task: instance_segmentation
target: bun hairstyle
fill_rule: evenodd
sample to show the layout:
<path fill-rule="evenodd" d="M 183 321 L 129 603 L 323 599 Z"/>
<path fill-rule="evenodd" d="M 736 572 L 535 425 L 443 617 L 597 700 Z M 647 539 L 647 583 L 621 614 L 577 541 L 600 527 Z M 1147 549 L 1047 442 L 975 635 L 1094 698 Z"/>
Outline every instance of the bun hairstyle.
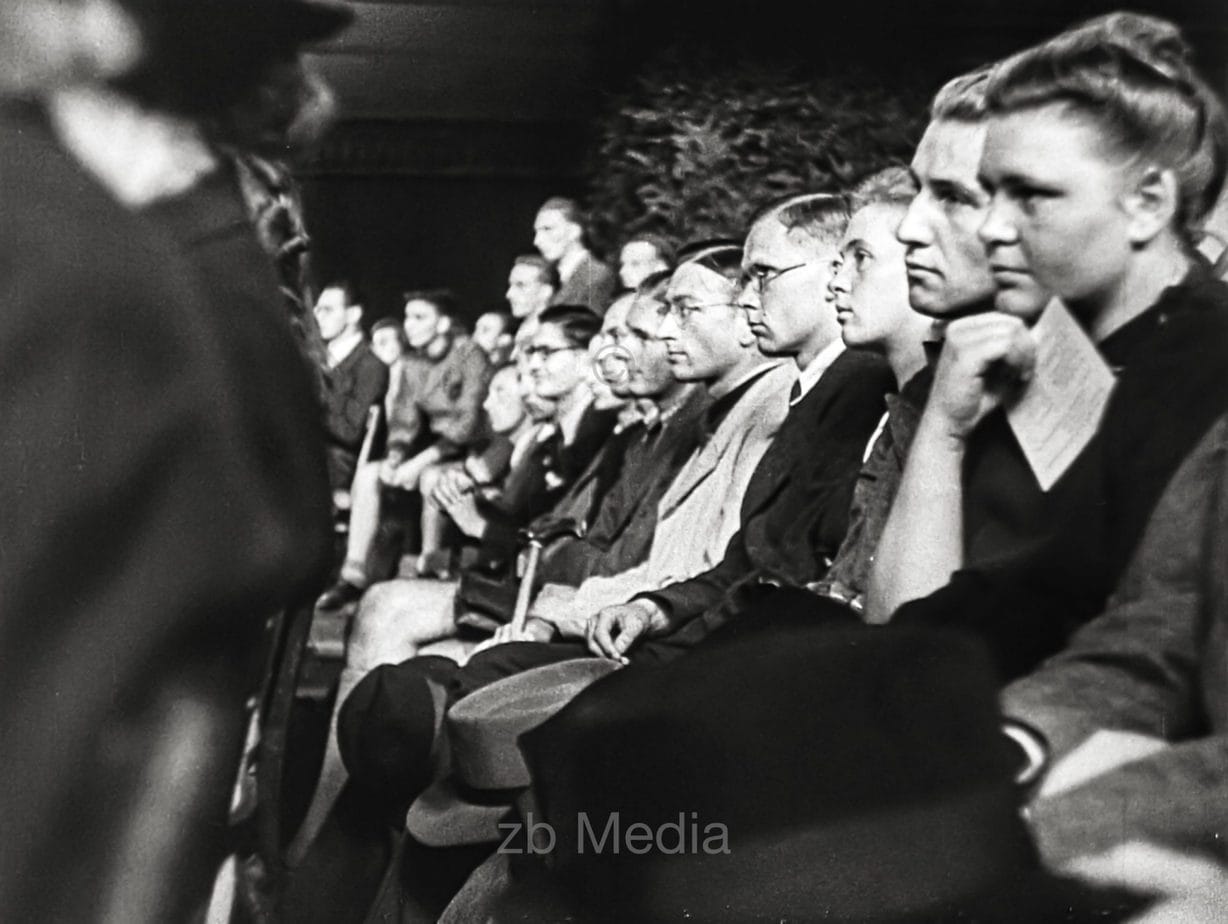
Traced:
<path fill-rule="evenodd" d="M 1224 185 L 1228 152 L 1228 124 L 1219 101 L 1191 65 L 1192 52 L 1176 26 L 1160 18 L 1120 12 L 1099 17 L 1008 58 L 994 68 L 986 89 L 986 104 L 990 114 L 1004 114 L 1052 104 L 1065 104 L 1098 126 L 1106 142 L 1134 162 L 1172 170 L 1179 185 L 1176 225 L 1188 239 L 1212 209 Z"/>

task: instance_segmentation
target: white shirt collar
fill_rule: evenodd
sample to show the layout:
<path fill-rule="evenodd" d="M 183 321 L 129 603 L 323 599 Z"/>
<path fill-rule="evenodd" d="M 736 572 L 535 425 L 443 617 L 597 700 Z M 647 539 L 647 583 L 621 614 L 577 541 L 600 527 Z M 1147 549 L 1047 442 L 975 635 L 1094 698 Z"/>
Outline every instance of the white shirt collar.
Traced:
<path fill-rule="evenodd" d="M 568 408 L 562 416 L 557 419 L 556 423 L 564 444 L 569 446 L 574 440 L 580 423 L 591 402 L 591 395 L 583 394 L 572 407 Z"/>
<path fill-rule="evenodd" d="M 67 151 L 123 205 L 135 210 L 186 193 L 219 167 L 219 161 L 192 122 L 172 115 L 145 110 L 122 95 L 98 87 L 79 87 L 62 91 L 52 97 L 47 110 L 57 135 Z"/>
<path fill-rule="evenodd" d="M 569 280 L 588 255 L 588 250 L 582 246 L 564 254 L 558 261 L 557 270 L 561 281 L 565 282 Z"/>
<path fill-rule="evenodd" d="M 330 369 L 336 368 L 363 342 L 364 338 L 362 331 L 358 330 L 347 334 L 343 333 L 326 344 L 328 363 Z"/>
<path fill-rule="evenodd" d="M 842 338 L 837 337 L 826 347 L 799 373 L 798 380 L 800 387 L 800 393 L 790 402 L 790 406 L 797 404 L 816 386 L 825 372 L 843 352 L 845 348 Z"/>

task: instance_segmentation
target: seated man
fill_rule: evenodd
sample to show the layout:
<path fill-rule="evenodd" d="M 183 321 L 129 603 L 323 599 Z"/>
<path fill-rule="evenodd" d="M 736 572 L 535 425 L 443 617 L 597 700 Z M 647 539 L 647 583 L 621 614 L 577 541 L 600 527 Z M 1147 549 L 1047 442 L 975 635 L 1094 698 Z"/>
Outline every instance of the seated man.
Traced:
<path fill-rule="evenodd" d="M 445 508 L 457 503 L 464 494 L 496 490 L 507 474 L 518 445 L 532 437 L 531 430 L 546 416 L 532 414 L 523 397 L 520 376 L 515 366 L 508 364 L 495 370 L 483 405 L 490 433 L 479 450 L 472 451 L 464 460 L 427 467 L 420 481 L 423 504 L 421 529 L 422 547 L 416 566 L 417 576 L 449 578 L 451 567 L 451 551 L 447 543 L 448 528 L 455 525 Z M 522 456 L 528 444 L 520 448 Z"/>
<path fill-rule="evenodd" d="M 342 510 L 348 506 L 348 494 L 366 427 L 369 409 L 383 401 L 388 389 L 388 367 L 378 359 L 365 339 L 362 329 L 363 306 L 352 284 L 343 281 L 328 286 L 321 293 L 313 311 L 326 349 L 327 360 L 325 404 L 330 484 L 334 494 L 334 505 Z"/>
<path fill-rule="evenodd" d="M 840 542 L 859 461 L 882 410 L 891 377 L 881 358 L 844 350 L 834 312 L 828 306 L 826 289 L 848 215 L 843 198 L 813 194 L 788 200 L 766 211 L 753 225 L 742 262 L 749 279 L 738 294 L 762 353 L 792 357 L 801 373 L 791 388 L 784 420 L 749 480 L 740 505 L 739 528 L 727 544 L 720 562 L 700 575 L 653 590 L 646 596 L 671 603 L 668 625 L 632 654 L 649 662 L 669 660 L 685 653 L 763 587 L 776 580 L 800 584 L 817 579 Z M 435 707 L 430 685 L 442 683 L 427 658 L 373 671 L 350 698 L 343 712 L 344 740 L 365 748 L 366 729 L 376 729 L 395 712 L 394 725 L 407 717 L 400 710 L 409 705 L 414 723 L 434 715 L 434 726 L 415 730 L 409 738 L 427 746 L 421 753 L 405 753 L 406 767 L 395 792 L 378 792 L 386 802 L 396 803 L 416 795 L 407 789 L 425 774 L 432 739 L 441 727 L 443 696 Z M 444 696 L 452 700 L 495 680 L 531 666 L 572 658 L 588 649 L 574 642 L 512 642 L 474 655 L 462 670 L 447 669 Z M 661 604 L 638 601 L 611 609 L 623 630 L 616 641 L 627 646 L 648 628 L 648 612 L 664 611 Z M 389 785 L 383 777 L 368 784 L 375 790 Z M 357 765 L 372 766 L 359 755 L 353 755 Z"/>
<path fill-rule="evenodd" d="M 493 366 L 500 366 L 510 358 L 513 342 L 515 320 L 508 311 L 486 311 L 475 320 L 472 341 L 484 350 Z"/>
<path fill-rule="evenodd" d="M 553 303 L 553 298 L 559 287 L 558 273 L 551 262 L 536 253 L 516 257 L 509 274 L 505 298 L 517 327 L 513 346 L 518 347 L 521 342 L 531 336 L 536 326 L 538 315 Z"/>
<path fill-rule="evenodd" d="M 851 193 L 853 214 L 842 242 L 839 267 L 830 285 L 844 342 L 850 348 L 881 353 L 888 362 L 900 392 L 886 397 L 888 409 L 865 456 L 853 495 L 848 532 L 826 575 L 809 590 L 860 611 L 878 541 L 902 473 L 916 423 L 921 413 L 931 380 L 925 354 L 925 342 L 934 336 L 930 319 L 913 310 L 909 301 L 904 248 L 894 233 L 916 192 L 915 184 L 903 168 L 891 167 L 865 178 Z"/>
<path fill-rule="evenodd" d="M 383 363 L 391 369 L 402 359 L 407 351 L 407 346 L 402 325 L 394 318 L 383 318 L 371 326 L 371 350 Z"/>
<path fill-rule="evenodd" d="M 1194 103 L 1148 83 L 1131 68 L 1136 22 L 1115 38 L 1107 19 L 1090 23 L 997 64 L 985 84 L 981 118 L 958 127 L 932 124 L 915 158 L 922 164 L 940 151 L 936 131 L 963 131 L 963 141 L 947 140 L 947 156 L 959 160 L 981 149 L 976 168 L 966 167 L 965 212 L 974 222 L 997 288 L 993 311 L 949 321 L 931 392 L 877 556 L 866 612 L 871 621 L 960 625 L 985 637 L 1006 679 L 1020 675 L 1060 648 L 1075 628 L 1103 611 L 1167 481 L 1207 428 L 1228 406 L 1228 290 L 1190 249 L 1184 223 L 1197 217 L 1170 192 L 1153 201 L 1146 178 L 1119 174 L 1120 157 L 1161 155 L 1132 151 L 1145 137 L 1121 138 L 1111 108 L 1082 96 L 1077 80 L 1104 81 L 1103 73 L 1087 61 L 1086 48 L 1099 47 L 1118 63 L 1120 81 L 1110 83 L 1113 105 L 1133 114 L 1157 145 L 1171 134 L 1148 115 L 1167 110 L 1191 132 L 1203 117 Z M 1057 387 L 1036 358 L 1051 355 L 1055 336 L 1081 350 L 1084 368 L 1110 379 L 1111 393 L 1061 466 L 1042 476 L 1007 414 L 1036 387 Z M 927 215 L 946 211 L 949 186 L 925 183 L 898 233 L 910 246 L 910 283 L 922 291 L 935 279 L 926 262 Z M 1041 219 L 1032 209 L 1036 189 L 1067 191 L 1086 189 L 1093 175 L 1140 210 L 1123 222 L 1114 205 L 1055 194 L 1054 217 Z M 1182 203 L 1213 201 L 1221 184 L 1208 176 L 1182 191 Z M 1114 255 L 1085 254 L 1087 234 Z M 1070 71 L 1072 83 L 1042 76 Z M 1124 144 L 1132 153 L 1108 154 Z"/>
<path fill-rule="evenodd" d="M 445 509 L 466 533 L 481 543 L 479 553 L 483 564 L 507 566 L 515 559 L 517 530 L 548 510 L 579 471 L 584 468 L 613 426 L 617 411 L 590 412 L 591 395 L 586 382 L 587 346 L 601 322 L 584 308 L 557 306 L 544 311 L 539 328 L 525 348 L 525 374 L 535 392 L 553 408 L 553 417 L 509 473 L 500 497 L 479 499 L 472 493 L 464 493 Z M 453 635 L 455 582 L 404 579 L 377 583 L 366 593 L 356 615 L 346 650 L 346 662 L 338 683 L 335 713 L 359 680 L 378 664 L 395 663 L 414 655 L 419 645 Z M 345 780 L 332 732 L 313 803 L 288 855 L 295 863 L 303 858 Z"/>
<path fill-rule="evenodd" d="M 718 562 L 738 526 L 738 512 L 748 481 L 786 415 L 788 392 L 796 375 L 787 363 L 767 359 L 758 350 L 744 314 L 735 306 L 742 248 L 735 244 L 700 245 L 683 251 L 680 267 L 673 273 L 666 294 L 668 309 L 656 330 L 677 380 L 702 383 L 712 401 L 704 417 L 704 436 L 657 504 L 655 525 L 647 559 L 621 570 L 607 568 L 603 559 L 579 587 L 548 582 L 534 604 L 522 637 L 513 634 L 509 625 L 497 633 L 493 642 L 524 640 L 548 641 L 557 633 L 566 638 L 583 639 L 588 617 L 607 604 L 621 602 L 640 590 L 662 586 L 706 571 Z M 706 524 L 702 539 L 695 534 L 696 522 Z"/>
<path fill-rule="evenodd" d="M 338 608 L 359 598 L 371 579 L 368 571 L 386 499 L 396 500 L 397 492 L 417 492 L 420 475 L 430 465 L 457 457 L 477 441 L 481 430 L 481 408 L 489 378 L 489 363 L 483 351 L 469 340 L 458 340 L 445 333 L 445 319 L 451 311 L 451 298 L 442 292 L 414 292 L 406 297 L 404 330 L 410 348 L 389 388 L 388 453 L 382 461 L 368 463 L 355 473 L 346 556 L 338 582 L 319 599 L 320 608 Z"/>
<path fill-rule="evenodd" d="M 1192 850 L 1222 854 L 1228 821 L 1228 570 L 1228 418 L 1216 423 L 1173 478 L 1156 508 L 1141 545 L 1104 612 L 1074 635 L 1068 647 L 1033 673 L 1008 686 L 1002 694 L 1004 713 L 1041 733 L 1047 741 L 1051 769 L 1027 815 L 1044 857 L 1054 865 L 1131 840 L 1148 840 Z"/>
<path fill-rule="evenodd" d="M 883 399 L 891 384 L 887 364 L 871 354 L 844 350 L 835 313 L 827 307 L 832 269 L 848 219 L 847 204 L 842 197 L 809 194 L 772 206 L 756 219 L 747 238 L 743 259 L 746 282 L 739 296 L 764 354 L 793 357 L 799 369 L 788 416 L 751 480 L 742 506 L 740 530 L 731 540 L 720 563 L 696 577 L 642 593 L 628 603 L 604 609 L 588 626 L 589 642 L 595 652 L 625 660 L 631 645 L 648 637 L 635 654 L 649 660 L 667 660 L 685 652 L 742 609 L 779 586 L 800 586 L 821 578 L 844 537 L 852 489 L 865 446 L 883 412 Z"/>

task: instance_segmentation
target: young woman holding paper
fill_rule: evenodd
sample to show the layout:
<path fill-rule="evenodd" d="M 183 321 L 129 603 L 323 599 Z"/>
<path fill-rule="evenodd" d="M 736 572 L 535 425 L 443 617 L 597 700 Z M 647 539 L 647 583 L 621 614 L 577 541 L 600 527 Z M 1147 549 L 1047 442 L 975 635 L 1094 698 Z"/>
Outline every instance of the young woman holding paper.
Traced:
<path fill-rule="evenodd" d="M 1103 608 L 1167 479 L 1201 434 L 1228 406 L 1228 287 L 1212 279 L 1190 244 L 1191 232 L 1214 202 L 1223 186 L 1228 134 L 1219 105 L 1188 64 L 1188 50 L 1176 29 L 1160 19 L 1113 13 L 998 63 L 988 79 L 980 179 L 988 200 L 980 233 L 997 290 L 993 312 L 951 321 L 933 388 L 880 549 L 867 607 L 869 619 L 965 625 L 990 640 L 1007 675 L 1021 672 L 1062 644 L 1070 630 Z M 1021 446 L 1038 434 L 1013 431 L 1007 412 L 1026 400 L 1037 365 L 1036 323 L 1049 299 L 1054 294 L 1076 320 L 1066 337 L 1087 336 L 1097 350 L 1070 350 L 1088 381 L 1103 377 L 1096 354 L 1118 378 L 1102 414 L 1084 415 L 1084 433 L 1058 426 L 1041 437 L 1074 441 L 1079 448 L 1063 470 L 1040 472 Z M 1094 400 L 1075 389 L 1066 401 Z"/>

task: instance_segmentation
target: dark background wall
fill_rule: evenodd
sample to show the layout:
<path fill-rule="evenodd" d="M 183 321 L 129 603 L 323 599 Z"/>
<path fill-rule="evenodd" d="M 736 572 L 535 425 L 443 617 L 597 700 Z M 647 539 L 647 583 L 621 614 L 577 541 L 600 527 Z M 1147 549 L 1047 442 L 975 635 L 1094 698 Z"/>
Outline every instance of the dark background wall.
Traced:
<path fill-rule="evenodd" d="M 304 194 L 320 279 L 343 275 L 356 278 L 369 294 L 368 320 L 400 311 L 400 291 L 443 284 L 457 291 L 466 318 L 501 303 L 508 265 L 516 254 L 531 251 L 531 224 L 537 205 L 551 193 L 582 195 L 593 121 L 644 60 L 668 45 L 717 47 L 734 68 L 757 57 L 785 57 L 818 69 L 852 62 L 894 77 L 931 83 L 1035 41 L 1089 15 L 1123 5 L 1095 0 L 866 0 L 841 5 L 783 0 L 350 0 L 358 19 L 347 33 L 311 55 L 337 93 L 342 118 L 318 156 L 303 172 Z M 1163 13 L 1183 25 L 1212 81 L 1228 90 L 1228 7 L 1223 0 L 1158 0 L 1129 6 Z"/>

